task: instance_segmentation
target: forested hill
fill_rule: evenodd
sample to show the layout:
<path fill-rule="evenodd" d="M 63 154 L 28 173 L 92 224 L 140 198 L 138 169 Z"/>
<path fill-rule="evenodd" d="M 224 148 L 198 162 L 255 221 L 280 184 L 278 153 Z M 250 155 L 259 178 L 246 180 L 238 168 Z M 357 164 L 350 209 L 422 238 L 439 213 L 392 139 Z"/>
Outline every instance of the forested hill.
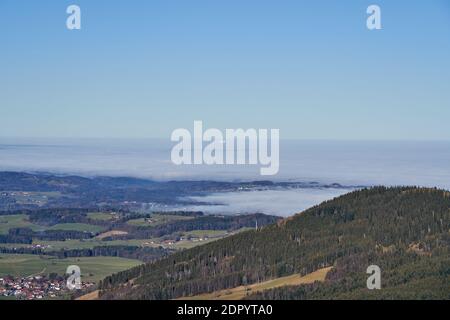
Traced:
<path fill-rule="evenodd" d="M 338 298 L 450 298 L 450 234 L 450 192 L 441 190 L 408 187 L 394 188 L 377 187 L 351 193 L 321 204 L 292 217 L 257 231 L 249 231 L 202 246 L 180 252 L 162 260 L 126 271 L 105 279 L 101 285 L 101 297 L 105 299 L 170 299 L 217 291 L 298 273 L 307 274 L 324 267 L 333 266 L 325 282 L 293 287 L 282 287 L 253 295 L 248 298 L 293 299 Z M 381 267 L 382 274 L 382 290 L 370 291 L 366 288 L 366 268 L 373 263 Z"/>

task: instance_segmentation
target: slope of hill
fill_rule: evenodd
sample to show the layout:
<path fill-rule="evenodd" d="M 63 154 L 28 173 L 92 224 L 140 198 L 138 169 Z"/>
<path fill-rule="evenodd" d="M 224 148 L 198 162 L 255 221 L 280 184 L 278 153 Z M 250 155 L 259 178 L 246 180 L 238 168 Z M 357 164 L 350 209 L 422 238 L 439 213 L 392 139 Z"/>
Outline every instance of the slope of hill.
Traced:
<path fill-rule="evenodd" d="M 421 299 L 450 298 L 450 233 L 450 191 L 409 187 L 388 188 L 377 187 L 354 192 L 316 206 L 297 215 L 256 231 L 249 231 L 202 246 L 176 253 L 159 261 L 131 269 L 106 278 L 100 285 L 102 299 L 170 299 L 193 296 L 266 281 L 295 274 L 305 275 L 326 267 L 333 266 L 333 270 L 329 272 L 324 282 L 297 286 L 285 286 L 253 294 L 248 298 L 282 299 L 383 298 L 404 298 Z M 380 265 L 382 272 L 382 290 L 370 291 L 366 288 L 366 268 L 372 264 Z"/>
<path fill-rule="evenodd" d="M 238 287 L 216 291 L 212 293 L 202 294 L 196 296 L 182 297 L 177 300 L 240 300 L 252 295 L 272 289 L 289 286 L 295 286 L 325 281 L 326 276 L 333 267 L 328 267 L 326 268 L 320 269 L 310 274 L 303 276 L 296 274 L 249 285 L 243 285 Z"/>

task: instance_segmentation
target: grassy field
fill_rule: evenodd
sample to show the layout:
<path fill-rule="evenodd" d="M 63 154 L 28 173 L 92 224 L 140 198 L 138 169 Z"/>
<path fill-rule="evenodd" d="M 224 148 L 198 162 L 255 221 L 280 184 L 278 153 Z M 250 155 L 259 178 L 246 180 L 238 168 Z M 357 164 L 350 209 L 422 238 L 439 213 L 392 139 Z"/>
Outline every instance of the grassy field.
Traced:
<path fill-rule="evenodd" d="M 95 300 L 99 298 L 99 290 L 94 290 L 96 291 L 91 292 L 80 297 L 75 300 L 86 301 Z"/>
<path fill-rule="evenodd" d="M 98 233 L 104 230 L 104 227 L 93 225 L 81 223 L 65 223 L 61 224 L 56 224 L 46 229 L 49 230 L 58 230 L 71 231 L 69 230 L 77 231 L 94 233 Z"/>
<path fill-rule="evenodd" d="M 96 239 L 101 240 L 105 240 L 103 239 L 111 237 L 116 236 L 127 235 L 128 233 L 129 232 L 118 230 L 111 230 L 100 234 L 96 236 Z"/>
<path fill-rule="evenodd" d="M 209 238 L 208 240 L 198 241 L 196 242 L 187 240 L 179 241 L 172 245 L 163 245 L 163 247 L 179 250 L 184 249 L 188 249 L 192 248 L 196 246 L 203 245 L 209 243 L 213 241 L 216 241 L 220 238 Z"/>
<path fill-rule="evenodd" d="M 154 214 L 149 218 L 145 218 L 133 219 L 128 221 L 127 224 L 134 226 L 155 226 L 168 223 L 169 222 L 183 220 L 189 220 L 194 218 L 189 216 L 169 215 L 164 215 Z"/>
<path fill-rule="evenodd" d="M 174 238 L 179 235 L 186 237 L 190 236 L 198 239 L 178 241 L 172 244 L 164 243 L 163 238 L 143 239 L 115 240 L 111 241 L 104 241 L 101 237 L 110 235 L 107 233 L 101 234 L 94 238 L 90 239 L 58 241 L 50 241 L 34 240 L 33 245 L 47 246 L 43 251 L 58 251 L 62 249 L 68 250 L 75 249 L 91 249 L 100 246 L 132 246 L 163 247 L 177 250 L 182 249 L 188 249 L 196 246 L 205 244 L 236 233 L 248 230 L 250 228 L 243 228 L 232 232 L 228 232 L 224 230 L 196 230 L 174 234 L 172 238 Z M 68 230 L 76 229 L 84 231 L 94 232 L 98 230 L 98 229 L 89 228 L 94 226 L 79 224 L 61 224 L 52 227 L 52 229 L 57 229 L 61 230 L 61 228 Z M 0 247 L 11 248 L 27 248 L 31 246 L 28 244 L 14 244 L 7 243 L 3 244 L 0 244 Z M 13 224 L 16 225 L 20 225 L 24 221 L 18 221 Z"/>
<path fill-rule="evenodd" d="M 12 275 L 19 277 L 23 277 L 31 275 L 42 274 L 57 273 L 61 275 L 65 274 L 68 266 L 72 265 L 76 265 L 80 267 L 83 281 L 92 281 L 96 282 L 111 274 L 128 269 L 141 264 L 141 261 L 115 257 L 87 257 L 75 258 L 59 259 L 52 257 L 33 255 L 0 254 L 0 276 Z"/>
<path fill-rule="evenodd" d="M 189 236 L 199 238 L 195 241 L 191 240 L 185 240 L 177 242 L 173 245 L 165 246 L 167 247 L 179 250 L 182 249 L 189 249 L 199 245 L 203 245 L 220 239 L 237 233 L 249 230 L 250 228 L 241 228 L 243 229 L 236 230 L 232 232 L 228 232 L 224 230 L 195 230 L 187 232 L 181 233 L 185 237 Z M 198 240 L 203 237 L 202 241 Z"/>
<path fill-rule="evenodd" d="M 109 221 L 117 218 L 119 216 L 115 213 L 109 213 L 97 212 L 93 212 L 87 214 L 89 218 L 93 220 L 104 221 Z"/>
<path fill-rule="evenodd" d="M 117 246 L 121 245 L 126 246 L 138 246 L 157 247 L 161 246 L 174 249 L 187 249 L 199 245 L 205 244 L 209 242 L 217 240 L 219 238 L 209 238 L 208 240 L 200 241 L 190 241 L 186 240 L 177 242 L 172 245 L 167 245 L 163 244 L 161 239 L 136 239 L 124 240 L 104 241 L 100 239 L 94 238 L 93 239 L 79 240 L 53 241 L 48 241 L 34 240 L 33 245 L 49 246 L 43 250 L 46 251 L 58 251 L 62 249 L 68 250 L 75 249 L 91 249 L 98 246 Z M 28 244 L 0 244 L 0 247 L 11 248 L 26 248 L 31 246 Z"/>
<path fill-rule="evenodd" d="M 317 281 L 324 281 L 327 274 L 332 268 L 328 267 L 316 271 L 303 277 L 298 274 L 295 274 L 290 276 L 282 277 L 267 281 L 247 286 L 242 286 L 234 288 L 218 291 L 212 293 L 199 295 L 190 297 L 185 297 L 178 300 L 240 300 L 253 293 L 284 286 L 295 286 L 313 283 Z"/>
<path fill-rule="evenodd" d="M 46 251 L 53 251 L 63 249 L 69 250 L 72 249 L 91 249 L 97 246 L 116 246 L 120 245 L 131 246 L 141 246 L 150 240 L 125 240 L 105 241 L 94 239 L 90 239 L 88 240 L 77 240 L 55 241 L 34 241 L 35 244 L 47 245 L 50 246 Z"/>
<path fill-rule="evenodd" d="M 226 230 L 192 230 L 194 231 L 184 232 L 183 231 L 183 236 L 188 237 L 188 236 L 193 237 L 201 238 L 210 237 L 223 237 L 229 234 L 228 233 Z"/>
<path fill-rule="evenodd" d="M 16 228 L 30 228 L 34 230 L 45 230 L 45 227 L 39 226 L 32 223 L 28 220 L 28 216 L 24 214 L 19 214 L 21 215 L 8 215 L 0 216 L 0 234 L 8 234 L 9 229 Z"/>
<path fill-rule="evenodd" d="M 97 246 L 115 246 L 119 245 L 130 246 L 143 246 L 152 241 L 148 239 L 130 240 L 124 240 L 104 241 L 96 239 L 89 239 L 85 240 L 77 240 L 55 241 L 48 241 L 34 240 L 33 243 L 35 245 L 50 246 L 43 251 L 58 251 L 62 249 L 68 250 L 75 249 L 91 249 Z M 0 244 L 0 247 L 13 248 L 24 248 L 31 246 L 28 244 Z"/>
<path fill-rule="evenodd" d="M 20 214 L 18 215 L 8 215 L 0 216 L 0 234 L 8 234 L 9 229 L 16 228 L 30 228 L 35 231 L 54 230 L 72 230 L 77 231 L 97 233 L 102 231 L 105 229 L 101 226 L 79 223 L 71 223 L 57 224 L 50 227 L 41 226 L 34 224 L 28 220 L 28 216 L 24 214 Z"/>

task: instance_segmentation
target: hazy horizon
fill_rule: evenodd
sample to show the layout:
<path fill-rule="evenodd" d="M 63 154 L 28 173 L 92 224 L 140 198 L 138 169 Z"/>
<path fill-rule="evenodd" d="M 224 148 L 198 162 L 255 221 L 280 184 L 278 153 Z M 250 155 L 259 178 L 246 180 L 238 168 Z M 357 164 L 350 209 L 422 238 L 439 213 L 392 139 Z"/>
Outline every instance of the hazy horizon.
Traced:
<path fill-rule="evenodd" d="M 323 183 L 339 183 L 345 185 L 416 185 L 434 187 L 450 188 L 450 141 L 366 141 L 306 140 L 282 140 L 280 148 L 280 172 L 275 177 L 259 176 L 259 165 L 191 165 L 175 166 L 170 159 L 170 149 L 175 144 L 168 139 L 27 139 L 20 138 L 12 139 L 1 137 L 0 142 L 0 171 L 21 171 L 46 172 L 58 174 L 75 174 L 93 176 L 101 175 L 110 176 L 126 176 L 159 180 L 197 180 L 202 179 L 231 181 L 240 180 L 307 181 L 315 181 Z"/>

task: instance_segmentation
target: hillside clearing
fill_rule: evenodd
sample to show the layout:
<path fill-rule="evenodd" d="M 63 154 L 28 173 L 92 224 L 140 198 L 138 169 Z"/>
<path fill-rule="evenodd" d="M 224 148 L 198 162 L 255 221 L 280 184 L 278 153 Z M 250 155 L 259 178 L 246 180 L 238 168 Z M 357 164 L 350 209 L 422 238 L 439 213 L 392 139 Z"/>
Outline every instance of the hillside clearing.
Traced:
<path fill-rule="evenodd" d="M 129 233 L 125 231 L 116 230 L 112 230 L 112 231 L 105 232 L 101 234 L 100 234 L 95 238 L 101 240 L 105 238 L 116 236 L 126 235 Z"/>
<path fill-rule="evenodd" d="M 325 281 L 326 276 L 333 267 L 328 267 L 326 268 L 320 269 L 312 273 L 302 276 L 295 274 L 290 276 L 282 277 L 247 286 L 240 286 L 235 288 L 218 291 L 211 293 L 198 295 L 190 297 L 184 297 L 177 300 L 240 300 L 251 294 L 266 290 L 287 286 L 295 286 L 313 283 L 317 281 L 321 282 Z"/>
<path fill-rule="evenodd" d="M 99 291 L 97 290 L 94 291 L 89 293 L 79 297 L 80 298 L 78 298 L 74 300 L 86 301 L 90 300 L 94 300 L 98 299 L 99 295 Z"/>

